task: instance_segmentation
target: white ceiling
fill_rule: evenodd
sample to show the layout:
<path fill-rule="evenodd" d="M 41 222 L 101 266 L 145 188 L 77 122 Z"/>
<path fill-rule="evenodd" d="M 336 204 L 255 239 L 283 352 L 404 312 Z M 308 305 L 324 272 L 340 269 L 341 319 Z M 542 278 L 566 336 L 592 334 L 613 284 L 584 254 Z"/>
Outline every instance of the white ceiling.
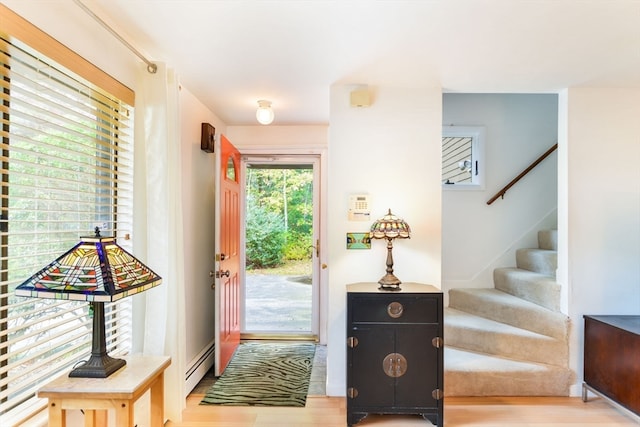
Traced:
<path fill-rule="evenodd" d="M 151 59 L 165 61 L 177 71 L 183 84 L 228 125 L 254 124 L 258 98 L 271 100 L 276 114 L 275 125 L 329 123 L 329 91 L 332 84 L 366 84 L 371 86 L 438 87 L 454 92 L 511 92 L 522 93 L 555 92 L 567 87 L 582 86 L 640 87 L 640 1 L 636 0 L 361 0 L 82 0 L 87 5 L 126 32 L 125 37 Z"/>

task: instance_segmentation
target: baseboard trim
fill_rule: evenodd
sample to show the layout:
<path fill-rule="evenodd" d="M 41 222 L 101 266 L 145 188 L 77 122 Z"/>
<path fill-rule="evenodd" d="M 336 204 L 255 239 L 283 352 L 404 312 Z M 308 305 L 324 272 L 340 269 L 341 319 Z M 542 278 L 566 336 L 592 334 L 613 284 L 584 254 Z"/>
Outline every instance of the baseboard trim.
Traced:
<path fill-rule="evenodd" d="M 185 391 L 186 393 L 185 398 L 193 390 L 210 369 L 214 366 L 215 360 L 215 341 L 211 341 L 188 365 L 185 375 Z"/>

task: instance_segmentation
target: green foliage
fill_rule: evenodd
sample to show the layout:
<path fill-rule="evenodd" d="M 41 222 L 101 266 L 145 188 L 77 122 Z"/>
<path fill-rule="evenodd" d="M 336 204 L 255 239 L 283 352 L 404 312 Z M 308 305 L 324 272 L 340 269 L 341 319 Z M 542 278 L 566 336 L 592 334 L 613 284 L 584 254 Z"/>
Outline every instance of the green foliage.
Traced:
<path fill-rule="evenodd" d="M 254 166 L 247 169 L 247 268 L 275 267 L 284 260 L 302 260 L 311 258 L 313 225 L 313 170 L 309 168 L 273 168 Z M 276 256 L 275 251 L 279 248 L 281 252 Z"/>
<path fill-rule="evenodd" d="M 277 213 L 268 211 L 263 207 L 256 204 L 254 198 L 248 198 L 247 203 L 246 240 L 246 264 L 249 269 L 256 268 L 273 267 L 279 265 L 283 260 L 283 249 L 285 242 L 285 234 L 282 216 Z"/>
<path fill-rule="evenodd" d="M 309 234 L 305 234 L 292 232 L 287 235 L 286 243 L 284 249 L 284 258 L 287 260 L 303 260 L 311 258 L 312 250 L 312 236 Z"/>
<path fill-rule="evenodd" d="M 286 231 L 304 234 L 311 234 L 312 230 L 313 208 L 313 169 L 271 169 L 267 168 L 263 169 L 258 166 L 247 169 L 247 195 L 268 211 L 279 213 L 283 217 Z"/>

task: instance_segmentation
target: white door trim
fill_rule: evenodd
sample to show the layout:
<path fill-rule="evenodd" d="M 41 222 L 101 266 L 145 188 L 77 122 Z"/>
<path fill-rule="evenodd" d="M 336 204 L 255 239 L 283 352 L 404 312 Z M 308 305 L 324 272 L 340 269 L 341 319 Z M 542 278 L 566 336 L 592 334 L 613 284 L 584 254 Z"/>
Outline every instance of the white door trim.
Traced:
<path fill-rule="evenodd" d="M 320 250 L 314 266 L 314 274 L 318 284 L 314 298 L 313 310 L 317 310 L 313 317 L 312 332 L 318 335 L 319 343 L 326 345 L 327 341 L 328 284 L 327 253 L 326 219 L 327 181 L 326 167 L 327 153 L 326 148 L 314 147 L 292 148 L 259 146 L 261 147 L 237 147 L 241 153 L 241 166 L 244 170 L 247 163 L 280 163 L 305 162 L 314 163 L 314 181 L 319 189 L 314 190 L 314 208 L 316 212 L 314 216 L 314 239 L 320 240 Z M 242 198 L 241 215 L 245 218 L 245 181 L 241 183 Z M 244 248 L 246 242 L 244 238 L 245 232 L 244 223 L 241 222 L 241 247 Z M 244 251 L 240 262 L 246 262 Z M 244 271 L 241 271 L 241 280 L 245 280 Z M 274 160 L 268 161 L 269 156 Z"/>

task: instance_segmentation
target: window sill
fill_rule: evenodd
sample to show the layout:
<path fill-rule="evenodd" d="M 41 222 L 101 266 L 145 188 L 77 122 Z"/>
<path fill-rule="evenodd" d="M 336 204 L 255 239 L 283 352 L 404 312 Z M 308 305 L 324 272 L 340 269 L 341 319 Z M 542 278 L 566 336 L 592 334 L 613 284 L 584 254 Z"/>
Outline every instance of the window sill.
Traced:
<path fill-rule="evenodd" d="M 482 191 L 485 189 L 484 185 L 480 184 L 442 184 L 442 186 L 443 190 L 450 191 Z"/>

